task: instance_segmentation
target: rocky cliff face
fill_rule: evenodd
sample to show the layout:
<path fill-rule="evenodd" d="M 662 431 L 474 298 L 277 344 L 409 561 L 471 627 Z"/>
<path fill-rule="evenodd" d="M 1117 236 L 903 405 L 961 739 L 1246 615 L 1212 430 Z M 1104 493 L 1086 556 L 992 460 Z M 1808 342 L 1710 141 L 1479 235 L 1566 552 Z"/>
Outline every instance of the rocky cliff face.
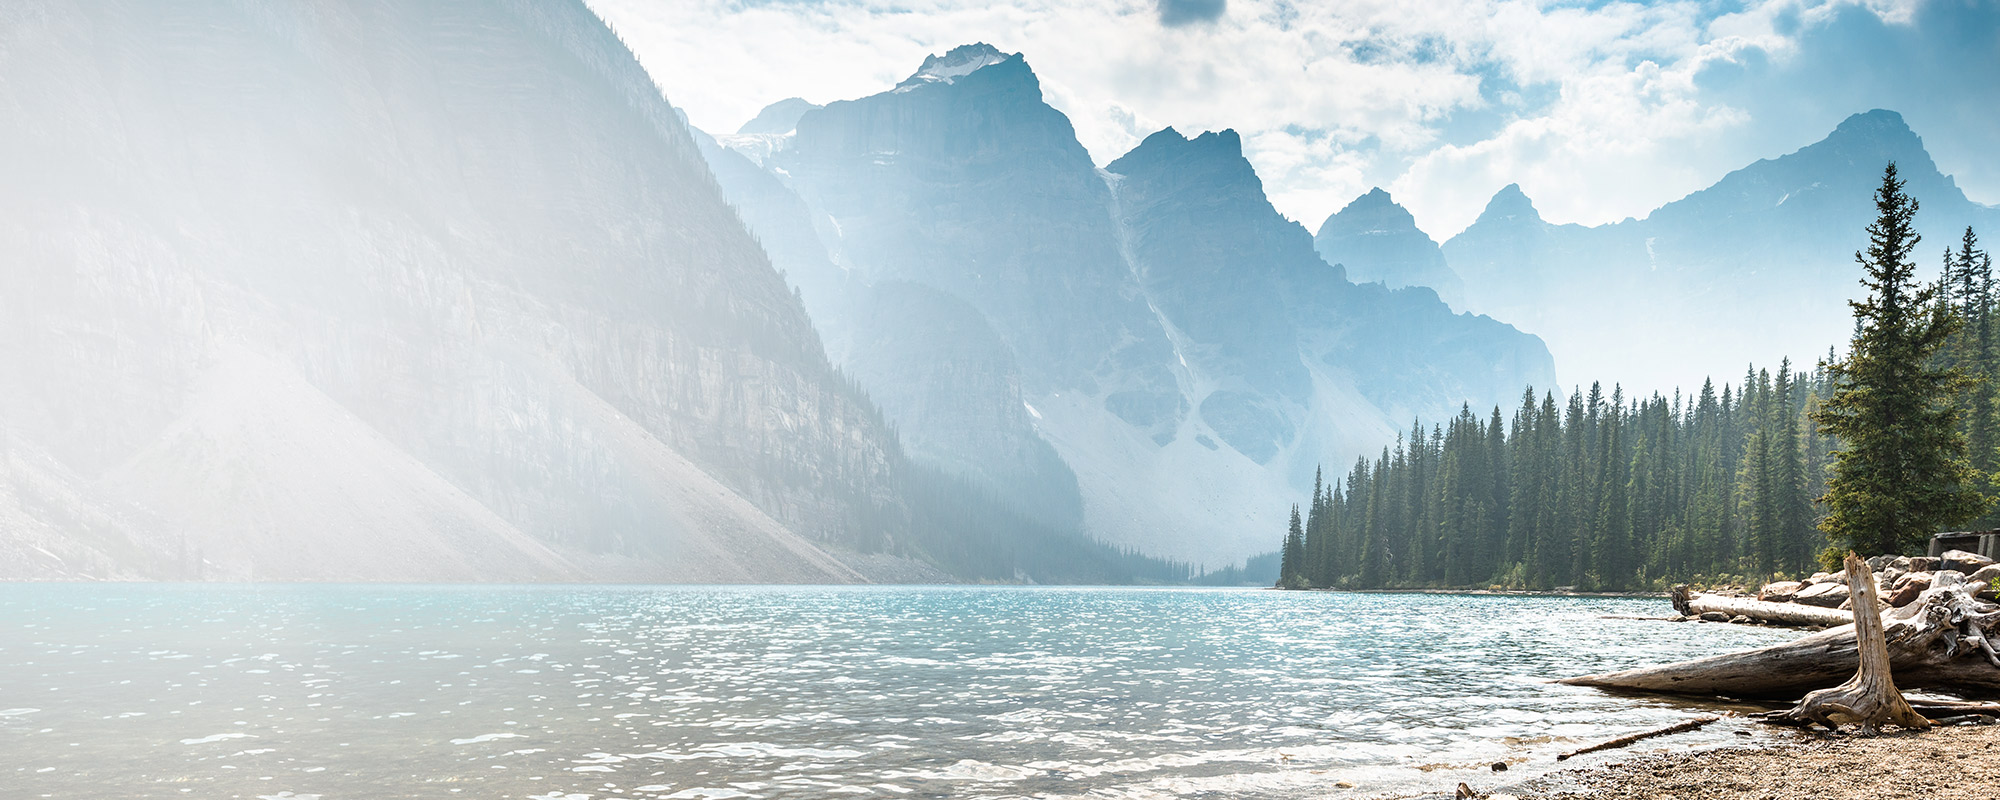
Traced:
<path fill-rule="evenodd" d="M 692 139 L 631 55 L 581 3 L 487 0 L 355 6 L 29 2 L 10 9 L 0 94 L 0 258 L 0 426 L 8 485 L 0 497 L 0 529 L 0 575 L 440 580 L 607 579 L 841 581 L 861 578 L 828 551 L 895 544 L 899 446 L 878 411 L 830 366 L 804 309 L 720 195 Z"/>
<path fill-rule="evenodd" d="M 1525 382 L 1550 380 L 1549 358 L 1538 342 L 1495 322 L 1454 315 L 1430 290 L 1356 286 L 1314 254 L 1311 236 L 1271 208 L 1232 131 L 1187 138 L 1165 130 L 1102 171 L 1094 168 L 1064 116 L 1043 103 L 1039 84 L 1023 58 L 974 44 L 937 57 L 891 91 L 803 113 L 789 142 L 763 161 L 810 211 L 779 215 L 754 178 L 722 169 L 724 187 L 762 237 L 791 239 L 809 223 L 827 249 L 826 259 L 800 258 L 795 278 L 840 361 L 876 395 L 911 442 L 942 441 L 928 456 L 969 475 L 992 454 L 1033 476 L 1075 474 L 1087 531 L 1114 543 L 1219 565 L 1264 548 L 1287 504 L 1320 461 L 1343 463 L 1390 440 L 1415 412 L 1442 418 L 1466 402 L 1510 403 Z M 844 288 L 813 297 L 827 263 L 847 276 Z M 967 452 L 954 431 L 985 430 L 983 449 Z M 1045 439 L 1068 467 L 1059 472 L 1034 453 Z M 1020 503 L 1033 505 L 1045 489 L 1008 490 Z"/>
<path fill-rule="evenodd" d="M 1417 227 L 1414 217 L 1379 187 L 1361 196 L 1325 220 L 1314 237 L 1314 248 L 1327 263 L 1343 266 L 1349 279 L 1357 283 L 1382 283 L 1389 288 L 1426 286 L 1454 308 L 1464 309 L 1464 284 L 1449 266 L 1439 245 Z"/>
<path fill-rule="evenodd" d="M 1315 441 L 1292 433 L 1319 419 L 1365 411 L 1390 424 L 1417 416 L 1427 421 L 1448 418 L 1463 402 L 1503 406 L 1528 383 L 1546 387 L 1553 382 L 1553 365 L 1541 342 L 1493 319 L 1453 313 L 1428 287 L 1391 289 L 1378 283 L 1356 284 L 1315 254 L 1313 238 L 1270 206 L 1234 132 L 1205 133 L 1189 141 L 1169 129 L 1153 136 L 1107 168 L 1114 176 L 1135 259 L 1150 294 L 1175 329 L 1197 344 L 1200 373 L 1232 384 L 1200 401 L 1203 417 L 1226 440 L 1254 461 L 1301 443 L 1298 454 L 1313 461 L 1357 446 L 1342 436 Z M 1292 425 L 1273 410 L 1286 402 L 1307 409 Z M 1306 475 L 1311 464 L 1301 461 L 1290 470 Z M 1361 396 L 1358 404 L 1339 397 L 1349 391 Z"/>
<path fill-rule="evenodd" d="M 1468 307 L 1512 321 L 1547 338 L 1570 375 L 1649 389 L 1698 384 L 1702 377 L 1729 364 L 1774 362 L 1783 355 L 1805 362 L 1848 338 L 1853 321 L 1844 301 L 1858 292 L 1854 253 L 1865 246 L 1865 228 L 1874 217 L 1873 194 L 1886 163 L 1895 161 L 1909 193 L 1919 200 L 1920 266 L 1934 275 L 1939 253 L 1970 225 L 1989 237 L 2000 228 L 2000 210 L 1970 202 L 1925 152 L 1921 139 L 1894 112 L 1878 110 L 1851 116 L 1825 139 L 1788 155 L 1754 163 L 1641 219 L 1594 227 L 1548 224 L 1516 185 L 1501 190 L 1475 224 L 1443 245 L 1446 258 L 1465 280 Z"/>

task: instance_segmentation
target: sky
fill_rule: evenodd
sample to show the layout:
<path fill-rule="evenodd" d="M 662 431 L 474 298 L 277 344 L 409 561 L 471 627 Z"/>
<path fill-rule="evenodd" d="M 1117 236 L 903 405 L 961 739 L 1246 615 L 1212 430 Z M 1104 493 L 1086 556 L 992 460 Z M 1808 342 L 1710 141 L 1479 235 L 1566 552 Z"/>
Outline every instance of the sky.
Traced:
<path fill-rule="evenodd" d="M 1666 0 L 1662 2 L 1534 2 L 1530 0 L 1333 0 L 590 0 L 694 125 L 715 134 L 732 132 L 765 105 L 793 95 L 821 104 L 885 91 L 917 69 L 925 56 L 978 40 L 1026 56 L 1051 104 L 1068 115 L 1097 163 L 1108 163 L 1163 126 L 1185 132 L 1235 128 L 1278 210 L 1312 228 L 1371 186 L 1386 188 L 1440 242 L 1468 226 L 1500 187 L 1518 182 L 1549 221 L 1597 224 L 1641 216 L 1760 158 L 1776 157 L 1821 139 L 1848 115 L 1877 107 L 1898 110 L 1975 202 L 2000 201 L 2000 0 Z"/>

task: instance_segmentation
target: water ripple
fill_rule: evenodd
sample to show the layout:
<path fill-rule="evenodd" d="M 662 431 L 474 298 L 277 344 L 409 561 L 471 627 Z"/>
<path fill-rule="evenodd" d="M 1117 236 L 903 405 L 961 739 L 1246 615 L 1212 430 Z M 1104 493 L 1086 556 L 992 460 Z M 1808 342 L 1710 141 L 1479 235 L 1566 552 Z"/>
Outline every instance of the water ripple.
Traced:
<path fill-rule="evenodd" d="M 0 710 L 0 779 L 22 795 L 71 794 L 87 785 L 102 796 L 653 798 L 984 797 L 1101 798 L 1375 796 L 1437 790 L 1494 761 L 1538 762 L 1576 742 L 1675 721 L 1698 710 L 1549 684 L 1551 678 L 1778 641 L 1788 632 L 1615 618 L 1667 613 L 1661 600 L 1295 593 L 1237 590 L 938 587 L 758 588 L 36 586 L 0 586 L 0 697 L 19 707 Z M 223 754 L 234 739 L 255 740 L 256 748 Z"/>

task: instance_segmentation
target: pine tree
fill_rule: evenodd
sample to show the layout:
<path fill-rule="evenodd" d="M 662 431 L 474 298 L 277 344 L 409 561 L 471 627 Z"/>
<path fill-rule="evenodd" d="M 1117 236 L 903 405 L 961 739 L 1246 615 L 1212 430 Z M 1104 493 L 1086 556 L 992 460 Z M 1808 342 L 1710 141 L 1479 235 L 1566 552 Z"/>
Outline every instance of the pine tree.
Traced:
<path fill-rule="evenodd" d="M 1304 561 L 1304 534 L 1298 505 L 1294 504 L 1291 508 L 1288 532 L 1281 553 L 1281 564 L 1279 584 L 1280 588 L 1304 588 L 1307 583 L 1302 572 Z"/>
<path fill-rule="evenodd" d="M 1966 416 L 1965 426 L 1970 460 L 1975 471 L 1986 479 L 1981 488 L 1989 496 L 1995 493 L 1994 474 L 2000 467 L 2000 395 L 2000 354 L 1996 349 L 1993 311 L 1992 272 L 1990 255 L 1979 249 L 1977 234 L 1969 226 L 1962 234 L 1959 251 L 1947 254 L 1947 274 L 1956 274 L 1963 294 L 1961 320 L 1964 330 L 1959 337 L 1966 342 L 1962 366 L 1969 374 L 1969 384 L 1962 403 Z M 1980 528 L 1992 527 L 1996 520 L 1990 512 L 1980 520 Z"/>
<path fill-rule="evenodd" d="M 1975 491 L 1976 474 L 1966 456 L 1966 439 L 1958 427 L 1960 412 L 1951 402 L 1965 383 L 1962 373 L 1933 361 L 1959 320 L 1937 301 L 1939 284 L 1919 285 L 1910 255 L 1920 238 L 1912 228 L 1918 204 L 1906 194 L 1891 162 L 1876 193 L 1877 219 L 1868 227 L 1869 245 L 1855 257 L 1866 273 L 1867 299 L 1851 302 L 1858 325 L 1847 359 L 1832 365 L 1833 391 L 1819 410 L 1818 423 L 1844 444 L 1835 454 L 1825 502 L 1828 512 L 1820 527 L 1834 543 L 1828 554 L 1851 550 L 1867 554 L 1914 552 L 1940 527 L 1977 517 L 1989 503 Z"/>
<path fill-rule="evenodd" d="M 1797 386 L 1788 357 L 1782 361 L 1774 388 L 1774 435 L 1771 443 L 1773 467 L 1774 517 L 1776 538 L 1771 551 L 1769 569 L 1792 571 L 1804 569 L 1807 565 L 1802 556 L 1809 552 L 1797 544 L 1812 541 L 1805 458 L 1800 448 L 1800 408 L 1795 397 Z"/>

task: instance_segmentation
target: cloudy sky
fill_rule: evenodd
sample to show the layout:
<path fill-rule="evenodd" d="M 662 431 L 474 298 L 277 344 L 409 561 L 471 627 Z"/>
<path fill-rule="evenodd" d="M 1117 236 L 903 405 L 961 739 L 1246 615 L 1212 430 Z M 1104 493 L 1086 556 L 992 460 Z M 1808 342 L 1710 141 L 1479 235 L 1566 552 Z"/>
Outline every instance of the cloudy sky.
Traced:
<path fill-rule="evenodd" d="M 925 55 L 977 40 L 1027 56 L 1051 104 L 1067 114 L 1098 163 L 1108 163 L 1157 129 L 1237 129 L 1276 206 L 1310 228 L 1372 185 L 1387 188 L 1440 241 L 1468 225 L 1497 188 L 1518 181 L 1550 221 L 1593 224 L 1641 215 L 1759 158 L 1777 156 L 1820 139 L 1848 114 L 1878 107 L 1899 110 L 1974 201 L 2000 202 L 2000 0 L 1693 0 L 1661 2 L 1165 0 L 587 0 L 623 35 L 672 100 L 706 131 L 729 133 L 768 103 L 794 95 L 820 104 L 884 91 L 915 70 Z"/>

